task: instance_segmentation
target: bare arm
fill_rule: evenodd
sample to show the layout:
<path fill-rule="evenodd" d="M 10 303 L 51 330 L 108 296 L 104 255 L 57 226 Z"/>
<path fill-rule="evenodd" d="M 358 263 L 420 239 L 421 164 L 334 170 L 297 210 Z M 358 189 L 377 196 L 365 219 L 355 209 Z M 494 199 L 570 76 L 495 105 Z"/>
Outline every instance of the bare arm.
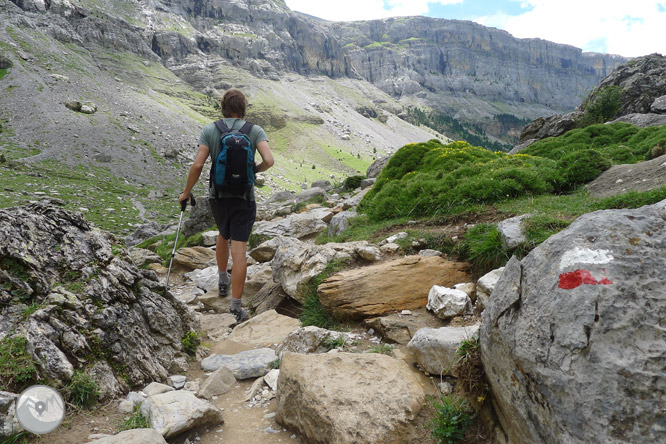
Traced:
<path fill-rule="evenodd" d="M 183 192 L 179 197 L 179 202 L 181 202 L 188 199 L 192 189 L 195 185 L 199 178 L 204 166 L 205 162 L 209 155 L 210 150 L 208 146 L 203 145 L 199 145 L 198 152 L 196 157 L 189 171 L 185 188 Z"/>
<path fill-rule="evenodd" d="M 274 160 L 271 149 L 266 141 L 262 141 L 257 144 L 257 149 L 262 157 L 262 161 L 257 167 L 257 172 L 263 172 L 267 170 L 274 165 Z"/>

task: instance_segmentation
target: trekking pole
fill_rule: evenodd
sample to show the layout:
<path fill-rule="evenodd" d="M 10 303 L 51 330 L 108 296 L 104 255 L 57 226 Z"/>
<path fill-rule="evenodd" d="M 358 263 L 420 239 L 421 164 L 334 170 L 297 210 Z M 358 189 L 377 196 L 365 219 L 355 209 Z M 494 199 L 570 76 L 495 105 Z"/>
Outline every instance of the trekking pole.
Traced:
<path fill-rule="evenodd" d="M 181 212 L 175 241 L 171 256 L 170 261 L 166 282 L 166 288 L 168 291 L 169 285 L 169 278 L 172 265 L 178 243 L 178 238 L 182 223 L 185 210 L 187 206 L 187 199 L 181 202 Z M 195 207 L 196 203 L 194 196 L 191 192 L 189 197 L 191 206 Z"/>

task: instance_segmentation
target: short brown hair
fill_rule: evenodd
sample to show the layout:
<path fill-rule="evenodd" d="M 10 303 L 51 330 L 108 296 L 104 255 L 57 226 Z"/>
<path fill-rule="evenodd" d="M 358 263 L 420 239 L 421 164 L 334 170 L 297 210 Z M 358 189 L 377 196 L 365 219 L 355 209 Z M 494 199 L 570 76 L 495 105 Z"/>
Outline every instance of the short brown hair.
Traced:
<path fill-rule="evenodd" d="M 225 118 L 236 116 L 241 118 L 245 118 L 247 104 L 247 100 L 244 94 L 240 90 L 232 89 L 225 93 L 221 101 L 222 113 Z"/>

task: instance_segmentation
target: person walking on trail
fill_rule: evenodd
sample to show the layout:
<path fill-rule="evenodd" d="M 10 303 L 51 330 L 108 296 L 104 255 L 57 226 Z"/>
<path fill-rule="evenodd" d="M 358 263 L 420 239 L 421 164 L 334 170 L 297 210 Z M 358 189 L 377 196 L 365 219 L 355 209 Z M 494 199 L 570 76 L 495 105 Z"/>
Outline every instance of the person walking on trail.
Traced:
<path fill-rule="evenodd" d="M 247 244 L 256 216 L 256 203 L 253 183 L 254 173 L 265 171 L 275 164 L 265 131 L 260 126 L 250 124 L 244 120 L 248 103 L 243 93 L 238 90 L 228 90 L 221 100 L 223 119 L 205 126 L 200 135 L 197 155 L 189 171 L 185 188 L 179 199 L 181 203 L 189 198 L 192 189 L 200 177 L 206 160 L 210 155 L 213 165 L 210 176 L 209 199 L 211 209 L 219 231 L 216 246 L 216 256 L 219 274 L 219 296 L 224 297 L 228 295 L 230 285 L 232 294 L 230 311 L 239 323 L 249 319 L 248 313 L 241 307 L 241 300 L 246 277 L 247 264 L 246 259 Z M 228 181 L 220 186 L 220 175 L 229 179 L 232 161 L 230 156 L 228 162 L 225 153 L 234 142 L 242 147 L 248 139 L 251 144 L 251 156 L 248 148 L 244 147 L 253 161 L 255 152 L 259 151 L 262 161 L 257 165 L 253 164 L 248 168 L 255 169 L 242 176 L 251 176 L 250 184 L 242 188 L 229 188 Z M 226 272 L 230 253 L 233 260 L 231 276 Z M 225 164 L 216 172 L 216 165 Z M 228 139 L 229 135 L 233 135 L 235 139 Z"/>

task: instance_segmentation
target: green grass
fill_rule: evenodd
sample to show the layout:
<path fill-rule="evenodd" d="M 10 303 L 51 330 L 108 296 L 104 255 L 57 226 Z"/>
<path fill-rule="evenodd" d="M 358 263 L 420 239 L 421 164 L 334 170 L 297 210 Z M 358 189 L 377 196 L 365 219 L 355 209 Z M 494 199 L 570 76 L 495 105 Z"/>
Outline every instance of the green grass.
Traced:
<path fill-rule="evenodd" d="M 197 233 L 189 237 L 185 237 L 182 233 L 175 233 L 167 235 L 159 235 L 148 239 L 135 246 L 138 248 L 144 248 L 148 249 L 153 244 L 159 243 L 153 252 L 162 258 L 165 267 L 169 263 L 177 235 L 178 234 L 178 243 L 176 251 L 181 248 L 203 245 L 203 238 L 202 233 Z"/>
<path fill-rule="evenodd" d="M 503 247 L 500 232 L 496 224 L 478 224 L 467 231 L 461 246 L 461 256 L 470 263 L 473 271 L 481 275 L 486 272 L 502 266 L 506 263 L 511 256 L 509 251 Z"/>
<path fill-rule="evenodd" d="M 9 72 L 9 68 L 2 68 L 4 69 L 0 69 L 0 80 L 6 76 Z"/>
<path fill-rule="evenodd" d="M 395 346 L 388 344 L 381 344 L 370 347 L 367 352 L 370 353 L 376 353 L 380 354 L 391 355 L 395 347 Z"/>
<path fill-rule="evenodd" d="M 323 341 L 322 346 L 328 351 L 339 348 L 341 349 L 345 347 L 346 341 L 344 335 L 340 334 L 337 338 L 332 337 L 328 337 L 327 339 Z"/>
<path fill-rule="evenodd" d="M 127 419 L 125 419 L 119 427 L 119 432 L 127 430 L 135 429 L 150 428 L 150 423 L 149 419 L 144 416 L 141 412 L 141 402 L 140 404 L 135 405 L 133 411 Z"/>
<path fill-rule="evenodd" d="M 33 360 L 26 350 L 27 340 L 24 336 L 7 336 L 0 341 L 0 391 L 9 391 L 17 393 L 38 380 L 38 374 L 37 369 Z"/>
<path fill-rule="evenodd" d="M 324 270 L 309 281 L 303 290 L 305 298 L 300 318 L 303 326 L 313 325 L 321 328 L 332 329 L 340 329 L 340 322 L 327 312 L 322 305 L 317 294 L 317 288 L 328 277 L 346 268 L 349 264 L 348 260 L 342 260 L 336 260 L 328 264 Z"/>
<path fill-rule="evenodd" d="M 95 406 L 100 395 L 99 387 L 86 372 L 79 370 L 75 370 L 71 380 L 65 387 L 63 391 L 66 398 L 70 402 L 80 408 L 89 409 Z"/>

